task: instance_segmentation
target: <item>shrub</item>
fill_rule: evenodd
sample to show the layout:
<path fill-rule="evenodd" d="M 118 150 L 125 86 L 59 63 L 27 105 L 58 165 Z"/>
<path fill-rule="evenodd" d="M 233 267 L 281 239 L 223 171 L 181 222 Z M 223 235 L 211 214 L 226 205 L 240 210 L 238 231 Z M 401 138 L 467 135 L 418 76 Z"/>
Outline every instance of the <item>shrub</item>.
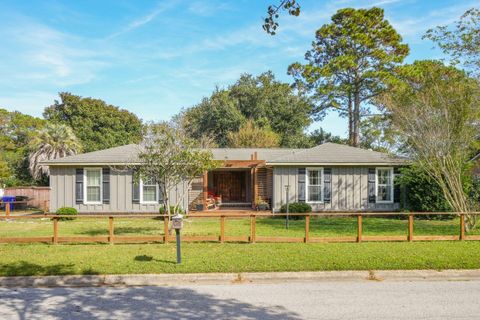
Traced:
<path fill-rule="evenodd" d="M 309 204 L 302 202 L 295 202 L 289 204 L 289 213 L 310 213 L 312 212 L 312 208 Z M 282 213 L 286 213 L 287 211 L 287 206 L 286 204 L 281 206 L 280 211 Z M 299 216 L 292 216 L 291 218 L 295 220 L 299 219 L 303 219 L 305 217 Z"/>
<path fill-rule="evenodd" d="M 57 215 L 61 215 L 64 216 L 68 215 L 70 216 L 74 216 L 78 214 L 78 212 L 75 208 L 71 207 L 60 207 L 56 212 Z M 69 220 L 75 220 L 75 218 L 73 217 L 62 217 L 58 219 L 61 220 L 65 221 Z"/>
<path fill-rule="evenodd" d="M 162 205 L 159 209 L 159 213 L 163 215 L 164 214 L 166 214 L 166 211 L 164 207 Z M 181 214 L 185 214 L 185 210 L 183 208 L 179 207 L 178 206 L 176 212 L 180 213 Z M 173 214 L 174 214 L 175 210 L 175 206 L 170 205 L 170 213 Z"/>

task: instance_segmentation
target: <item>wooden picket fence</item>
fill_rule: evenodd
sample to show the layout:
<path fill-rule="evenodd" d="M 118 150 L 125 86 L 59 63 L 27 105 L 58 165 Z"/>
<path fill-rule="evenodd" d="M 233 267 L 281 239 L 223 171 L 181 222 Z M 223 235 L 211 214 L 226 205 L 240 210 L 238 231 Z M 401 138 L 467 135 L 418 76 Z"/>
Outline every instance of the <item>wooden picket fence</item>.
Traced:
<path fill-rule="evenodd" d="M 480 240 L 480 235 L 465 235 L 465 213 L 458 213 L 460 220 L 458 235 L 414 235 L 414 217 L 422 215 L 451 215 L 455 213 L 435 212 L 437 213 L 425 212 L 407 213 L 391 212 L 387 213 L 383 212 L 329 213 L 289 214 L 290 217 L 298 216 L 304 218 L 304 237 L 268 236 L 258 236 L 256 230 L 256 224 L 257 218 L 285 217 L 287 215 L 280 212 L 276 214 L 238 211 L 240 212 L 194 214 L 189 215 L 188 219 L 196 219 L 215 218 L 219 219 L 219 235 L 184 235 L 181 239 L 186 242 L 244 242 L 248 243 L 263 242 L 315 243 L 324 242 L 350 242 L 377 241 L 408 241 L 467 240 Z M 156 214 L 119 214 L 111 215 L 85 214 L 75 215 L 76 219 L 108 219 L 108 236 L 59 236 L 59 220 L 63 217 L 73 218 L 70 216 L 65 216 L 49 214 L 42 214 L 38 215 L 13 215 L 0 217 L 0 219 L 34 219 L 47 218 L 52 220 L 52 236 L 34 237 L 0 237 L 0 243 L 20 243 L 43 242 L 56 244 L 61 243 L 101 242 L 113 244 L 118 243 L 136 243 L 159 242 L 167 243 L 175 241 L 175 235 L 170 233 L 168 216 Z M 310 235 L 310 221 L 312 217 L 323 217 L 357 217 L 357 223 L 356 236 L 316 237 Z M 408 228 L 405 236 L 363 236 L 363 218 L 376 216 L 408 216 Z M 159 218 L 163 219 L 163 234 L 155 235 L 121 236 L 115 234 L 115 226 L 114 222 L 116 218 L 129 218 L 146 219 Z M 250 219 L 250 230 L 249 235 L 239 236 L 230 236 L 226 234 L 225 229 L 226 219 Z M 469 214 L 478 215 L 477 211 Z"/>

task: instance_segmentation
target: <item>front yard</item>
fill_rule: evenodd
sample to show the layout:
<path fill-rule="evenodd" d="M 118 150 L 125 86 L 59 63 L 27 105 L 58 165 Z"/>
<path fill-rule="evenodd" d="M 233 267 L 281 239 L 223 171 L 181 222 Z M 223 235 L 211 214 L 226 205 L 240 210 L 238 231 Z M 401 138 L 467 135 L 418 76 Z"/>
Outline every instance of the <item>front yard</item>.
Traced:
<path fill-rule="evenodd" d="M 183 243 L 183 265 L 176 265 L 175 244 L 88 244 L 62 244 L 58 245 L 42 244 L 0 244 L 0 276 L 66 274 L 107 274 L 152 273 L 223 272 L 345 270 L 399 269 L 465 269 L 480 268 L 480 241 L 438 241 L 436 242 L 320 243 L 315 244 L 259 243 L 254 244 L 236 243 Z M 0 220 L 0 237 L 21 237 L 52 236 L 52 221 L 47 219 Z M 323 218 L 311 218 L 310 235 L 314 237 L 356 236 L 356 218 Z M 87 218 L 59 222 L 59 236 L 87 236 L 108 235 L 108 218 Z M 163 235 L 163 221 L 150 218 L 115 218 L 115 235 Z M 257 218 L 256 236 L 281 236 L 304 237 L 304 220 L 291 220 L 289 230 L 285 229 L 285 219 Z M 363 235 L 407 235 L 407 220 L 375 217 L 363 217 Z M 448 220 L 414 220 L 415 235 L 459 235 L 459 218 Z M 220 223 L 218 218 L 188 218 L 182 235 L 220 235 Z M 226 223 L 226 236 L 248 236 L 250 231 L 249 218 L 227 218 Z M 471 234 L 480 234 L 480 230 L 476 229 Z"/>

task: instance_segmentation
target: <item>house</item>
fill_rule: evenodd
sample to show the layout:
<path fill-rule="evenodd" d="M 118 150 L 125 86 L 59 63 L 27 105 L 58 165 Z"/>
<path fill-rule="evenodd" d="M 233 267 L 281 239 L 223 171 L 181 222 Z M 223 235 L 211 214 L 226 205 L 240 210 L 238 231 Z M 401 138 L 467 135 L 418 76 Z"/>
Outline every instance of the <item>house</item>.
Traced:
<path fill-rule="evenodd" d="M 222 166 L 203 175 L 195 180 L 190 190 L 186 190 L 186 183 L 180 184 L 170 194 L 170 199 L 175 200 L 184 192 L 189 194 L 182 201 L 182 207 L 188 210 L 194 209 L 198 203 L 206 204 L 210 196 L 221 198 L 221 207 L 254 207 L 259 198 L 270 203 L 272 211 L 278 212 L 288 197 L 290 203 L 297 202 L 308 202 L 315 211 L 392 211 L 400 208 L 400 193 L 394 182 L 398 169 L 407 163 L 405 159 L 393 157 L 383 153 L 332 143 L 326 143 L 309 149 L 216 148 L 211 150 L 215 159 L 222 161 Z M 45 162 L 50 168 L 50 178 L 51 194 L 50 207 L 52 211 L 64 206 L 74 207 L 80 212 L 114 213 L 157 212 L 161 204 L 159 197 L 159 186 L 147 181 L 134 182 L 132 171 L 124 168 L 125 164 L 135 159 L 139 148 L 135 145 L 127 145 L 109 149 L 71 156 Z"/>
<path fill-rule="evenodd" d="M 480 153 L 477 154 L 469 161 L 472 162 L 472 169 L 473 177 L 477 179 L 480 179 Z"/>

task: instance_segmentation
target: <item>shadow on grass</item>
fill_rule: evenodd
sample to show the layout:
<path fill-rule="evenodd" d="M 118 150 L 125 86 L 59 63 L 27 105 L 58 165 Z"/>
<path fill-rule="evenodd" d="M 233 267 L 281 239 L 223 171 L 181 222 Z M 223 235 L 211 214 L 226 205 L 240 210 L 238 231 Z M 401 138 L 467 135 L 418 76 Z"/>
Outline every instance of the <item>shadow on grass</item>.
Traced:
<path fill-rule="evenodd" d="M 139 255 L 134 258 L 135 261 L 144 262 L 150 262 L 154 261 L 155 262 L 159 262 L 169 264 L 176 264 L 176 262 L 168 260 L 163 260 L 154 258 L 153 256 L 143 255 Z"/>
<path fill-rule="evenodd" d="M 0 264 L 0 274 L 7 276 L 21 276 L 44 275 L 69 275 L 75 273 L 74 264 L 56 264 L 45 266 L 40 265 L 32 263 L 25 261 L 19 261 L 14 263 L 4 264 Z M 81 274 L 88 275 L 94 275 L 99 273 L 92 269 L 83 270 Z"/>
<path fill-rule="evenodd" d="M 2 303 L 0 307 L 0 313 L 7 314 L 14 318 L 23 319 L 37 318 L 74 319 L 87 319 L 108 318 L 141 320 L 146 319 L 260 319 L 268 320 L 279 319 L 293 320 L 301 319 L 300 315 L 290 311 L 281 306 L 267 307 L 252 304 L 234 299 L 217 297 L 211 294 L 188 288 L 178 287 L 147 287 L 138 287 L 112 288 L 107 287 L 81 288 L 17 288 L 13 291 L 9 288 L 0 288 L 0 296 L 2 296 Z"/>

